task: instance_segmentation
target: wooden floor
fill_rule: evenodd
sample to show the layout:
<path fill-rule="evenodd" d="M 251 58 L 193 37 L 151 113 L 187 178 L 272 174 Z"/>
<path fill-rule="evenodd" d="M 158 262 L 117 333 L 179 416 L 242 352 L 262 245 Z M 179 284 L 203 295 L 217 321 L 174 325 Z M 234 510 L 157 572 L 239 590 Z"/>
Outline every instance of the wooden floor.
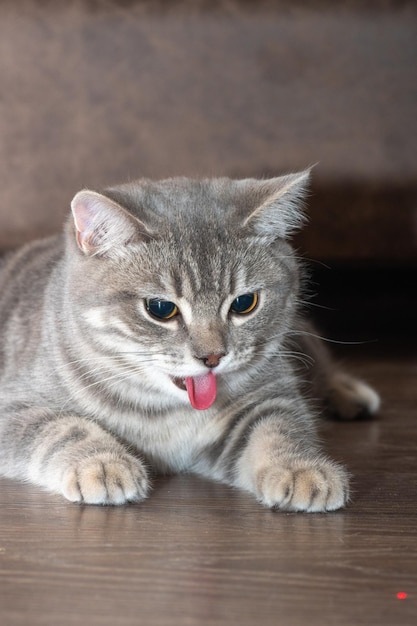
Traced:
<path fill-rule="evenodd" d="M 0 622 L 1 626 L 134 625 L 197 625 L 370 626 L 416 626 L 417 620 L 417 356 L 385 354 L 382 346 L 377 354 L 360 356 L 350 348 L 347 361 L 380 390 L 385 404 L 378 420 L 353 424 L 327 423 L 324 434 L 330 453 L 347 464 L 353 474 L 354 494 L 348 509 L 330 514 L 284 514 L 263 509 L 251 497 L 228 488 L 187 476 L 158 479 L 151 497 L 143 504 L 118 508 L 78 507 L 30 486 L 0 480 Z M 404 600 L 397 597 L 399 591 L 408 595 Z"/>

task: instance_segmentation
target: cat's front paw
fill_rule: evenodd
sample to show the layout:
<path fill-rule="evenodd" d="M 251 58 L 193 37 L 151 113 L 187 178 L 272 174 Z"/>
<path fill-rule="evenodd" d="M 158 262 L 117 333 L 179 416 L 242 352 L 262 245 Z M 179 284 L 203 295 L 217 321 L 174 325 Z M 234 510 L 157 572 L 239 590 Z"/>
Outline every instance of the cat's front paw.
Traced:
<path fill-rule="evenodd" d="M 127 453 L 122 456 L 113 452 L 101 452 L 80 460 L 65 471 L 62 481 L 62 493 L 69 501 L 90 504 L 110 504 L 117 505 L 142 500 L 146 497 L 149 485 L 146 469 L 140 460 Z"/>
<path fill-rule="evenodd" d="M 335 463 L 325 460 L 309 462 L 298 460 L 288 464 L 269 467 L 260 471 L 257 480 L 259 499 L 265 506 L 291 511 L 320 512 L 330 511 L 338 509 L 345 505 L 349 496 L 349 485 L 347 473 L 344 469 Z"/>

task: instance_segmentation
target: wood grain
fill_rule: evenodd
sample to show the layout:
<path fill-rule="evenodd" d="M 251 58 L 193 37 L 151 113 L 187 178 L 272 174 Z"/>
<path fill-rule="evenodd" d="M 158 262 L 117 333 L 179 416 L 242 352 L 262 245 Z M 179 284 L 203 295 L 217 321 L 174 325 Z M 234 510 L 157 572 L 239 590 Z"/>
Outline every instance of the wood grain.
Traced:
<path fill-rule="evenodd" d="M 354 476 L 354 493 L 348 509 L 331 514 L 284 514 L 263 509 L 249 496 L 223 486 L 188 476 L 159 478 L 152 494 L 144 504 L 122 507 L 80 507 L 43 493 L 34 487 L 0 480 L 0 623 L 4 626 L 73 624 L 106 625 L 250 625 L 415 626 L 417 615 L 417 488 L 415 450 L 417 442 L 416 389 L 417 359 L 412 356 L 369 356 L 353 359 L 354 348 L 350 349 L 350 361 L 356 360 L 356 369 L 380 389 L 385 403 L 379 419 L 351 424 L 325 423 L 324 438 L 331 454 L 347 463 Z M 397 600 L 399 590 L 409 594 L 405 600 Z"/>

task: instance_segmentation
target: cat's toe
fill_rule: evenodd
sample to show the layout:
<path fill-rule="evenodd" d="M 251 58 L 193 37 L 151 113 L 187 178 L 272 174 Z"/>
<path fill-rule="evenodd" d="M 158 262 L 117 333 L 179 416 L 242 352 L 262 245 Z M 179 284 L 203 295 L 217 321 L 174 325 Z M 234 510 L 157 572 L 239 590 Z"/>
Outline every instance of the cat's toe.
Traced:
<path fill-rule="evenodd" d="M 145 468 L 139 460 L 129 455 L 121 457 L 111 453 L 102 453 L 86 459 L 77 465 L 68 469 L 64 475 L 62 489 L 63 495 L 72 502 L 80 502 L 88 504 L 109 504 L 118 505 L 129 502 L 142 500 L 146 497 L 149 485 Z"/>
<path fill-rule="evenodd" d="M 290 467 L 281 467 L 271 468 L 263 472 L 258 481 L 261 502 L 271 508 L 277 508 L 288 511 L 322 512 L 335 510 L 344 506 L 348 500 L 349 492 L 348 478 L 344 469 L 332 462 L 324 461 L 319 463 L 297 463 Z"/>

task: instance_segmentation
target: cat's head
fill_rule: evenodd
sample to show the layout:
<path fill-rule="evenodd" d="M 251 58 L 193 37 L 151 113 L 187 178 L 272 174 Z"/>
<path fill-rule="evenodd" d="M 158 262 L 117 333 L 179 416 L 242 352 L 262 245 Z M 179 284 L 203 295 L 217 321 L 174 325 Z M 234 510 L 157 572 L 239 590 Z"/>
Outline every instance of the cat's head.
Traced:
<path fill-rule="evenodd" d="M 67 252 L 69 263 L 69 289 L 80 324 L 84 325 L 86 341 L 90 340 L 118 363 L 125 364 L 127 375 L 135 376 L 150 389 L 166 395 L 167 401 L 190 402 L 197 408 L 207 409 L 215 399 L 218 380 L 231 387 L 264 362 L 268 351 L 277 349 L 284 335 L 291 327 L 297 303 L 298 279 L 297 261 L 287 239 L 303 222 L 301 206 L 310 171 L 300 173 L 267 180 L 246 179 L 242 180 L 220 179 L 195 180 L 176 178 L 158 182 L 143 180 L 107 189 L 102 193 L 86 190 L 80 191 L 72 201 L 72 219 L 67 232 Z"/>

